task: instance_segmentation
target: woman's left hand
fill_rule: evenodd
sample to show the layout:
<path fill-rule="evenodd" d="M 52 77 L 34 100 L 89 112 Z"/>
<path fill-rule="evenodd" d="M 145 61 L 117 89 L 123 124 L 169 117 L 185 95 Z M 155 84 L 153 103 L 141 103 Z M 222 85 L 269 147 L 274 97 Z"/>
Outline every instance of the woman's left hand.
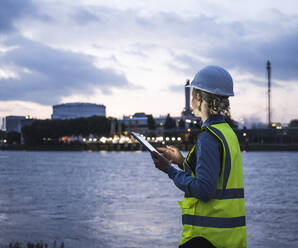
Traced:
<path fill-rule="evenodd" d="M 171 161 L 166 158 L 160 154 L 154 151 L 152 153 L 151 151 L 151 156 L 155 165 L 155 167 L 159 169 L 167 174 L 169 169 L 171 165 Z"/>

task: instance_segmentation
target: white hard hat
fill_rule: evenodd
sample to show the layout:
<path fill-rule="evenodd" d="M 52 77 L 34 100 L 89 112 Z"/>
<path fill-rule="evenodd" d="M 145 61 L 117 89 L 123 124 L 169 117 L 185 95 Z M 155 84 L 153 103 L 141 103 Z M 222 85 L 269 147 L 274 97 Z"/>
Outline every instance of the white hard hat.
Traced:
<path fill-rule="evenodd" d="M 233 87 L 233 80 L 230 74 L 224 69 L 218 66 L 216 66 L 210 65 L 200 70 L 195 76 L 193 80 L 189 86 L 187 87 L 193 87 L 201 90 L 206 92 L 222 96 L 234 96 Z"/>

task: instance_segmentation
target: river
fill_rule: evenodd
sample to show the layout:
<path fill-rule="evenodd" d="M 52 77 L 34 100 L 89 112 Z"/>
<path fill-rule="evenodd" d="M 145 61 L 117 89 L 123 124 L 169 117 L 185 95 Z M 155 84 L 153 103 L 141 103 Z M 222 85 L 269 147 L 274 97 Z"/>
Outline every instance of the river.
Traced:
<path fill-rule="evenodd" d="M 178 246 L 181 229 L 181 214 L 177 200 L 183 199 L 183 194 L 166 175 L 157 170 L 152 163 L 149 153 L 145 152 L 36 152 L 0 151 L 0 246 L 6 245 L 10 242 L 20 241 L 24 244 L 29 241 L 34 242 L 42 241 L 51 244 L 55 239 L 58 243 L 64 242 L 66 248 L 89 247 L 121 248 L 158 247 L 169 248 Z M 281 247 L 298 247 L 298 152 L 249 152 L 242 153 L 244 168 L 244 176 L 246 203 L 246 213 L 248 244 L 248 248 Z"/>

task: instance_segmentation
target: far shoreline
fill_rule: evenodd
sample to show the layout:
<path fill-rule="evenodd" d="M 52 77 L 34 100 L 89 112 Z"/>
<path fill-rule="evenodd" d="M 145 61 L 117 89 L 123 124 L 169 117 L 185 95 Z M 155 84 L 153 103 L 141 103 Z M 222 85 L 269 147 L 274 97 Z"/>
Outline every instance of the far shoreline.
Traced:
<path fill-rule="evenodd" d="M 138 143 L 126 143 L 118 144 L 120 143 L 112 143 L 108 144 L 62 144 L 48 145 L 50 144 L 42 145 L 31 146 L 20 144 L 11 144 L 0 145 L 0 150 L 5 151 L 73 151 L 85 151 L 89 152 L 102 151 L 146 151 L 145 147 Z M 258 144 L 240 144 L 240 148 L 242 152 L 257 151 L 294 151 L 298 152 L 298 144 Z M 182 151 L 188 152 L 192 148 L 193 144 L 178 143 L 180 144 L 170 143 L 167 144 L 157 143 L 152 144 L 157 147 L 168 145 L 173 145 L 177 147 Z"/>

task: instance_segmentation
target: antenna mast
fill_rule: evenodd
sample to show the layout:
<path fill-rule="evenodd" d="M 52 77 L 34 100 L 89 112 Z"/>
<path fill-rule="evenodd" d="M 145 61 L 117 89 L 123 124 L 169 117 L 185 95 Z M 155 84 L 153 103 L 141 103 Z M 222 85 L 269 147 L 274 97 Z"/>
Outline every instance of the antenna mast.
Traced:
<path fill-rule="evenodd" d="M 268 127 L 271 127 L 271 64 L 269 60 L 267 62 L 268 81 Z"/>

